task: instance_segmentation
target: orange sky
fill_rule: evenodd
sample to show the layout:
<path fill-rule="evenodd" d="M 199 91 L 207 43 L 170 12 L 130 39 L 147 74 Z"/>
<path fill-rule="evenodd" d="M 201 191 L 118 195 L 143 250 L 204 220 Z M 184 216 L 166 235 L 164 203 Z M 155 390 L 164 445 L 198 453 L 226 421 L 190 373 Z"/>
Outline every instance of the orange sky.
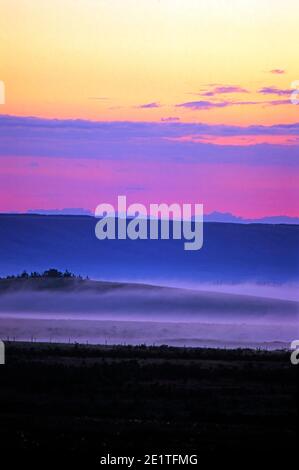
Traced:
<path fill-rule="evenodd" d="M 230 0 L 54 0 L 46 2 L 35 0 L 2 0 L 0 20 L 0 78 L 6 85 L 6 104 L 0 108 L 1 114 L 28 115 L 63 118 L 84 118 L 98 120 L 121 120 L 154 121 L 174 117 L 184 121 L 236 124 L 240 125 L 286 123 L 298 121 L 299 107 L 290 104 L 274 106 L 265 101 L 286 99 L 288 96 L 262 95 L 256 92 L 259 88 L 273 86 L 286 91 L 293 80 L 299 79 L 298 44 L 299 4 L 297 0 Z M 175 105 L 197 100 L 208 100 L 213 103 L 255 101 L 261 104 L 238 104 L 210 109 L 192 109 Z M 209 90 L 212 84 L 243 87 L 248 93 L 228 93 L 205 97 L 194 94 Z M 157 102 L 157 107 L 142 108 L 138 106 Z M 282 69 L 286 73 L 278 74 L 269 73 L 274 69 Z"/>

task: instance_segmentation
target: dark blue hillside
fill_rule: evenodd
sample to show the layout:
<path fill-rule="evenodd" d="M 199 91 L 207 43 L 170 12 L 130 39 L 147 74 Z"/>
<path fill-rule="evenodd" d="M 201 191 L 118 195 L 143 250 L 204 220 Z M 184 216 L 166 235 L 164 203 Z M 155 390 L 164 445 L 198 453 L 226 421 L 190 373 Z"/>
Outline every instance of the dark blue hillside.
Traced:
<path fill-rule="evenodd" d="M 0 216 L 0 277 L 24 271 L 42 271 L 52 266 L 62 270 L 66 268 L 73 272 L 99 279 L 158 281 L 195 281 L 227 283 L 246 282 L 281 283 L 299 280 L 299 225 L 281 225 L 210 223 L 204 223 L 204 247 L 198 251 L 183 251 L 183 240 L 140 240 L 136 241 L 124 240 L 99 241 L 94 234 L 96 219 L 88 216 L 50 216 L 28 215 L 1 215 Z"/>

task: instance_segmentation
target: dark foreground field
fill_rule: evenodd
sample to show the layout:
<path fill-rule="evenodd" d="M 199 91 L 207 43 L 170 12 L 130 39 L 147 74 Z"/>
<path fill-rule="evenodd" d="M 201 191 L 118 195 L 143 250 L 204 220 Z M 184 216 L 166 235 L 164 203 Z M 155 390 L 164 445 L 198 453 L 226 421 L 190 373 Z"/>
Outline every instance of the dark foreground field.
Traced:
<path fill-rule="evenodd" d="M 262 457 L 288 464 L 296 451 L 298 409 L 297 400 L 299 367 L 290 365 L 289 353 L 241 350 L 186 349 L 164 347 L 125 347 L 69 345 L 26 343 L 6 343 L 6 365 L 0 368 L 1 387 L 0 392 L 0 448 L 13 458 L 26 456 L 52 458 L 59 464 L 62 454 L 70 460 L 74 457 L 83 456 L 97 467 L 100 457 L 108 453 L 115 455 L 172 454 L 198 454 L 202 462 L 217 459 L 225 464 L 237 459 L 240 464 L 250 459 L 258 463 Z"/>

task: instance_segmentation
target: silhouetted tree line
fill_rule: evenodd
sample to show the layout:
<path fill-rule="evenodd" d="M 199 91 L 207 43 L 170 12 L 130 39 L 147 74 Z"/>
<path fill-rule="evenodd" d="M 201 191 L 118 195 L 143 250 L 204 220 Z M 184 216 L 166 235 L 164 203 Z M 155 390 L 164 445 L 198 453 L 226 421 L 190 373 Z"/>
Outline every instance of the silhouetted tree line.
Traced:
<path fill-rule="evenodd" d="M 83 280 L 82 276 L 78 275 L 76 275 L 68 270 L 67 269 L 63 272 L 58 270 L 59 269 L 51 268 L 41 273 L 35 271 L 30 273 L 28 273 L 25 269 L 21 274 L 17 275 L 10 275 L 3 278 L 0 277 L 1 280 L 4 279 L 10 280 L 15 279 L 27 279 L 46 278 L 55 279 L 64 278 L 69 278 Z"/>

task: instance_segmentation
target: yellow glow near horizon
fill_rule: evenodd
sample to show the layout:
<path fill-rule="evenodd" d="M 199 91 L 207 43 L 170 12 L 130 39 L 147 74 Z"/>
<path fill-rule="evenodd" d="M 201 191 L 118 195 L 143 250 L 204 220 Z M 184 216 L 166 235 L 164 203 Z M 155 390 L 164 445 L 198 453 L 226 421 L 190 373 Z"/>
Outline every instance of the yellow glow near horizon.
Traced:
<path fill-rule="evenodd" d="M 192 94 L 204 89 L 207 84 L 239 85 L 252 93 L 217 96 L 218 100 L 233 99 L 237 101 L 274 100 L 280 97 L 270 96 L 266 97 L 256 94 L 256 89 L 271 85 L 287 89 L 293 80 L 299 79 L 299 67 L 296 48 L 298 31 L 299 3 L 294 0 L 144 0 L 2 0 L 0 7 L 0 79 L 6 83 L 6 104 L 0 108 L 1 114 L 32 115 L 61 118 L 65 117 L 107 120 L 159 120 L 173 115 L 185 121 L 223 122 L 240 124 L 259 123 L 267 124 L 298 121 L 299 107 L 290 105 L 282 106 L 244 105 L 200 111 L 175 107 L 178 103 L 206 99 Z M 158 101 L 163 107 L 139 110 L 138 105 Z M 268 71 L 277 68 L 287 69 L 287 74 L 271 75 Z"/>

